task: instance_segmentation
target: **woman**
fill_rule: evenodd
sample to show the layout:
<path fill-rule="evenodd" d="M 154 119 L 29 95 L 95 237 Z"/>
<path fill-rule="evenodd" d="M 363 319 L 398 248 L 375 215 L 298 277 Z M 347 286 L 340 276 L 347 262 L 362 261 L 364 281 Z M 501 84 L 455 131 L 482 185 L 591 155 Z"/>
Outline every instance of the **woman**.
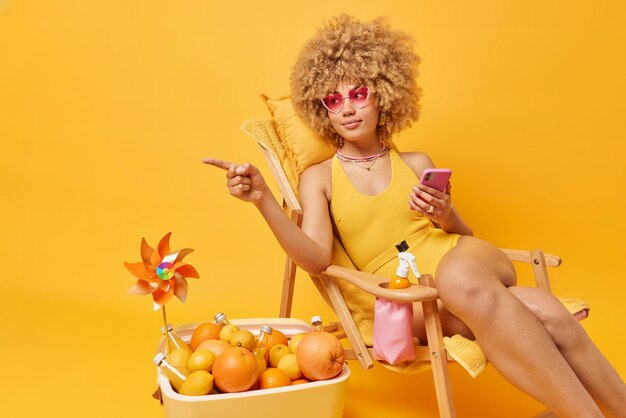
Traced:
<path fill-rule="evenodd" d="M 423 271 L 435 271 L 436 286 L 443 304 L 441 316 L 444 335 L 459 334 L 477 340 L 491 363 L 506 379 L 562 417 L 602 417 L 602 411 L 610 416 L 625 417 L 626 387 L 620 377 L 591 341 L 577 321 L 553 295 L 538 289 L 517 287 L 515 272 L 509 260 L 499 249 L 475 237 L 452 204 L 449 185 L 444 192 L 418 184 L 422 171 L 435 166 L 428 156 L 420 152 L 398 153 L 390 147 L 390 137 L 418 118 L 419 89 L 416 84 L 418 58 L 409 35 L 391 29 L 382 18 L 364 23 L 343 14 L 330 21 L 303 49 L 293 69 L 291 82 L 293 105 L 309 125 L 335 142 L 339 148 L 335 157 L 307 169 L 301 176 L 299 190 L 304 215 L 301 230 L 286 216 L 268 188 L 258 169 L 247 163 L 241 165 L 214 159 L 204 159 L 205 163 L 227 170 L 227 184 L 232 195 L 254 204 L 262 214 L 286 253 L 302 268 L 312 274 L 319 274 L 329 265 L 334 232 L 339 236 L 350 257 L 359 269 L 391 276 L 397 264 L 396 260 L 379 260 L 378 255 L 402 240 L 406 240 Z M 424 341 L 425 335 L 421 308 L 415 308 L 414 334 Z M 511 338 L 511 327 L 520 338 Z"/>

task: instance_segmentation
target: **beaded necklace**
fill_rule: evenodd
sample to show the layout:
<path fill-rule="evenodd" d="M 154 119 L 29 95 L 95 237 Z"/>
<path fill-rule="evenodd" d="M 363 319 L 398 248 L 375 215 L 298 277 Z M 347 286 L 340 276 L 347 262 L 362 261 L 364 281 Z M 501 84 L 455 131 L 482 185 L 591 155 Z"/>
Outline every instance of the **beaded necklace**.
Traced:
<path fill-rule="evenodd" d="M 374 161 L 381 157 L 385 155 L 388 149 L 383 144 L 383 148 L 380 153 L 362 157 L 356 157 L 348 156 L 343 154 L 337 149 L 336 154 L 337 158 L 343 161 L 350 162 L 369 162 Z"/>
<path fill-rule="evenodd" d="M 336 155 L 339 160 L 346 162 L 352 163 L 356 166 L 365 170 L 370 171 L 371 168 L 379 158 L 383 157 L 387 153 L 387 149 L 383 143 L 383 148 L 380 153 L 368 156 L 360 157 L 356 157 L 348 156 L 343 154 L 338 150 L 336 151 Z M 362 163 L 364 162 L 373 162 L 368 166 L 363 166 L 357 163 Z"/>

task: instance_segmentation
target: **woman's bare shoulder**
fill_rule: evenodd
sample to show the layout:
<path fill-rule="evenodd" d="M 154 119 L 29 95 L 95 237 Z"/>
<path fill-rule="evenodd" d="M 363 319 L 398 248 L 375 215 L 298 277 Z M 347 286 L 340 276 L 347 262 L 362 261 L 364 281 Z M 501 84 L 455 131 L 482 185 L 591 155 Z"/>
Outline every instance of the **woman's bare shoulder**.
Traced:
<path fill-rule="evenodd" d="M 322 190 L 327 197 L 330 191 L 331 183 L 332 158 L 317 164 L 315 164 L 305 169 L 300 178 L 300 184 L 299 186 L 301 194 L 304 188 L 308 190 L 313 189 Z"/>
<path fill-rule="evenodd" d="M 332 166 L 332 158 L 319 163 L 311 165 L 311 166 L 305 169 L 301 176 L 302 177 L 314 177 L 330 175 Z"/>
<path fill-rule="evenodd" d="M 434 164 L 430 157 L 426 154 L 421 152 L 401 152 L 399 154 L 402 160 L 418 174 L 421 174 L 422 171 L 427 168 L 433 168 Z"/>

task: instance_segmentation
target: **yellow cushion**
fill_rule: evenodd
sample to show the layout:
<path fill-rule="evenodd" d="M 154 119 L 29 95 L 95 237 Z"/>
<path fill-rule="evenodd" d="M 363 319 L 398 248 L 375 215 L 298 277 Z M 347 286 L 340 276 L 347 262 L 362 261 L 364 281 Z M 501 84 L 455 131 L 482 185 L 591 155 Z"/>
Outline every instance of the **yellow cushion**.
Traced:
<path fill-rule="evenodd" d="M 268 108 L 275 123 L 277 132 L 285 150 L 286 155 L 292 162 L 294 171 L 299 178 L 304 170 L 312 165 L 322 162 L 332 157 L 336 150 L 336 146 L 327 138 L 321 136 L 308 126 L 305 123 L 296 112 L 293 107 L 289 95 L 275 99 L 270 98 L 263 94 L 261 97 Z"/>
<path fill-rule="evenodd" d="M 281 194 L 285 197 L 289 195 L 290 189 L 297 196 L 299 175 L 296 172 L 295 165 L 292 157 L 287 155 L 282 141 L 279 137 L 274 120 L 269 118 L 253 118 L 245 121 L 242 125 L 241 129 L 256 140 L 259 145 L 268 150 L 276 157 L 289 184 L 289 190 L 281 188 L 280 173 L 275 173 L 275 179 L 280 189 Z"/>

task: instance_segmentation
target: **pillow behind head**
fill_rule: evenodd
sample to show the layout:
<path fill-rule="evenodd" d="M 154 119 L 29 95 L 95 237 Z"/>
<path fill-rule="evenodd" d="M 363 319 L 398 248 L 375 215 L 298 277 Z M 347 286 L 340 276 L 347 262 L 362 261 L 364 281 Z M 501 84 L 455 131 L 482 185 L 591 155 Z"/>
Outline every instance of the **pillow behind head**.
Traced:
<path fill-rule="evenodd" d="M 272 99 L 265 95 L 260 96 L 268 108 L 275 123 L 278 135 L 287 156 L 292 162 L 294 170 L 298 177 L 301 175 L 304 170 L 312 165 L 320 163 L 332 157 L 337 148 L 328 138 L 324 138 L 309 127 L 300 117 L 296 112 L 293 107 L 289 96 L 284 96 L 277 99 Z"/>

